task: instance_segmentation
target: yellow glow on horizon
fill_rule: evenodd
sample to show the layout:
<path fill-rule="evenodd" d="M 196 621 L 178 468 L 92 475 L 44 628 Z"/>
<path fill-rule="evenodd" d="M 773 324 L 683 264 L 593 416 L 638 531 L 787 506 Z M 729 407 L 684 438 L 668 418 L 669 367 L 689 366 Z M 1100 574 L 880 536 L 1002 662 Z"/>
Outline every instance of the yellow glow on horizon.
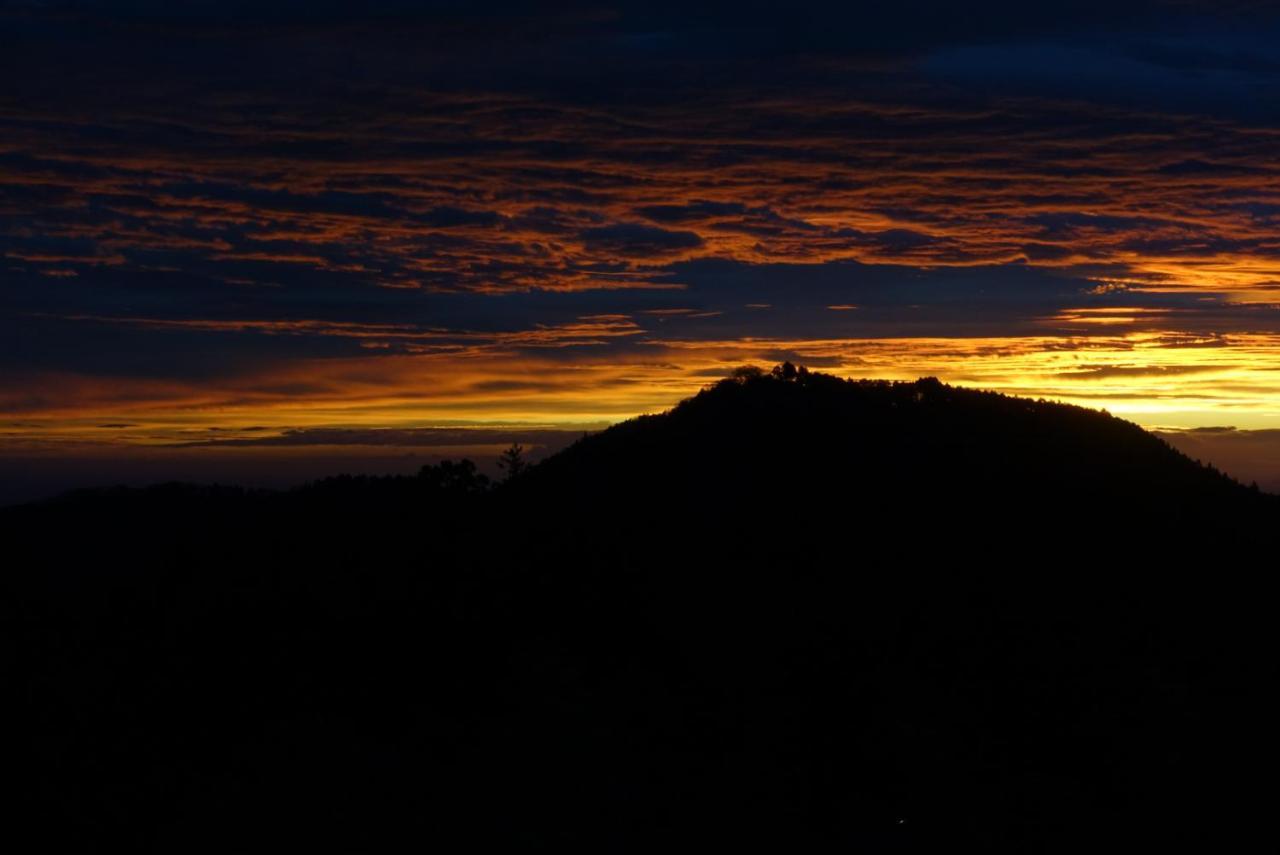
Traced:
<path fill-rule="evenodd" d="M 1280 428 L 1280 334 L 1197 335 L 1171 330 L 1078 336 L 800 340 L 652 341 L 624 353 L 536 356 L 499 349 L 465 353 L 443 352 L 314 361 L 278 366 L 259 374 L 195 386 L 129 379 L 107 386 L 79 377 L 44 378 L 61 390 L 55 406 L 21 408 L 17 395 L 3 402 L 9 415 L 0 425 L 0 453 L 57 454 L 181 446 L 185 444 L 278 435 L 290 430 L 336 428 L 500 427 L 593 429 L 637 415 L 665 410 L 743 364 L 769 365 L 785 358 L 840 377 L 909 380 L 931 375 L 951 384 L 1101 408 L 1149 427 L 1188 428 L 1225 425 L 1247 428 Z"/>

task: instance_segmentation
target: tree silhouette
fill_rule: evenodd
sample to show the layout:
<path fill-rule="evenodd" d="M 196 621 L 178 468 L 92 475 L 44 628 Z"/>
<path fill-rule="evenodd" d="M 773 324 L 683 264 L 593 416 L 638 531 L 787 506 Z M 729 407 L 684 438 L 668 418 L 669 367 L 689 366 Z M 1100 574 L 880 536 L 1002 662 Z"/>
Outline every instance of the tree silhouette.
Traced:
<path fill-rule="evenodd" d="M 528 468 L 528 464 L 524 455 L 524 449 L 520 444 L 513 442 L 511 446 L 502 452 L 497 461 L 498 467 L 505 471 L 507 480 L 515 478 Z"/>

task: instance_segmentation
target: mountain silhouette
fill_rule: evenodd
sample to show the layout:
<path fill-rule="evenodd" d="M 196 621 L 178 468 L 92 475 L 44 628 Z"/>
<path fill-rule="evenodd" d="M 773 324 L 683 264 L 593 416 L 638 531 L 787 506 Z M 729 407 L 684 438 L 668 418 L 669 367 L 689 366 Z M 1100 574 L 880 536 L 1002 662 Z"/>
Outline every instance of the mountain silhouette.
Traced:
<path fill-rule="evenodd" d="M 1078 851 L 1099 846 L 1202 851 L 1252 839 L 1269 801 L 1255 774 L 1274 759 L 1269 563 L 1279 502 L 1184 456 L 1133 424 L 1093 410 L 952 387 L 929 378 L 912 383 L 848 381 L 783 364 L 770 373 L 745 368 L 664 414 L 635 418 L 589 437 L 495 486 L 468 462 L 426 467 L 417 478 L 339 477 L 283 493 L 185 485 L 89 491 L 0 513 L 12 557 L 5 579 L 6 622 L 18 630 L 10 682 L 19 711 L 20 814 L 39 835 L 30 851 L 172 850 L 195 851 L 397 851 L 424 846 L 612 851 L 698 846 L 921 853 L 968 846 L 987 852 Z"/>
<path fill-rule="evenodd" d="M 992 509 L 1038 527 L 1039 519 L 1058 529 L 1068 520 L 1047 518 L 1047 512 L 1117 513 L 1169 524 L 1194 519 L 1229 525 L 1235 512 L 1273 511 L 1277 501 L 1245 488 L 1214 469 L 1194 462 L 1136 425 L 1094 410 L 948 386 L 930 377 L 913 383 L 843 380 L 827 375 L 780 368 L 770 375 L 746 371 L 687 400 L 666 414 L 636 418 L 582 441 L 549 460 L 520 485 L 524 492 L 553 495 L 591 507 L 602 494 L 626 503 L 650 493 L 660 506 L 697 505 L 704 514 L 771 503 L 793 516 L 847 516 L 851 508 L 888 520 L 910 515 L 913 522 L 953 528 L 956 519 L 983 518 L 987 528 L 999 529 L 1001 520 L 988 518 Z"/>

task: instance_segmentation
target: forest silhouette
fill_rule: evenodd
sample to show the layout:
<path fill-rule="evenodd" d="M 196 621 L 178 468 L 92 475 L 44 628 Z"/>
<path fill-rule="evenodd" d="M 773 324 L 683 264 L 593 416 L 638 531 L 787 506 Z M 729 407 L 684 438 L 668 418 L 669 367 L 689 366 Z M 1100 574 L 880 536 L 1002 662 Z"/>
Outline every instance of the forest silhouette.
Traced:
<path fill-rule="evenodd" d="M 1274 760 L 1272 548 L 1280 501 L 1186 457 L 1133 424 L 1091 409 L 919 382 L 849 381 L 785 364 L 769 372 L 745 367 L 666 413 L 621 422 L 531 466 L 513 444 L 498 482 L 467 461 L 425 466 L 416 477 L 339 476 L 285 492 L 177 484 L 84 491 L 0 512 L 9 555 L 2 599 L 16 635 L 8 683 L 21 718 L 12 775 L 23 786 L 13 811 L 37 842 L 23 851 L 397 851 L 424 846 L 612 851 L 742 845 L 877 852 L 1149 850 L 1214 851 L 1251 838 L 1271 807 L 1253 772 Z"/>

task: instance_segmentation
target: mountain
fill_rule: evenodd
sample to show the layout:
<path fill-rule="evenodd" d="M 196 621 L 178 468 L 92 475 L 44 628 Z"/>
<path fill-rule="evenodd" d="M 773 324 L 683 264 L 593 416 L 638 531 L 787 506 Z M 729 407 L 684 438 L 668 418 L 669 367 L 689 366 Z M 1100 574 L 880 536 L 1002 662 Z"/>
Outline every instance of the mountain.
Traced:
<path fill-rule="evenodd" d="M 950 387 L 930 378 L 913 383 L 852 382 L 783 365 L 770 374 L 744 369 L 662 415 L 640 417 L 588 437 L 495 488 L 468 463 L 426 467 L 418 478 L 337 478 L 285 493 L 185 486 L 87 492 L 0 513 L 6 544 L 5 623 L 18 631 L 10 681 L 22 720 L 14 769 L 24 786 L 20 809 L 48 850 L 397 851 L 426 845 L 638 852 L 673 846 L 759 846 L 913 853 L 969 846 L 988 852 L 1071 851 L 1102 846 L 1203 850 L 1248 840 L 1269 804 L 1251 772 L 1274 759 L 1269 563 L 1278 499 L 1243 487 L 1127 422 L 1092 410 Z"/>
<path fill-rule="evenodd" d="M 890 525 L 921 524 L 954 529 L 958 520 L 998 529 L 1005 519 L 1061 532 L 1065 520 L 1046 517 L 1050 512 L 1077 515 L 1117 514 L 1163 525 L 1192 522 L 1231 526 L 1234 515 L 1274 514 L 1278 500 L 1245 488 L 1219 472 L 1191 460 L 1136 425 L 1094 410 L 947 386 L 931 378 L 909 383 L 843 380 L 827 375 L 781 368 L 771 375 L 747 371 L 713 386 L 662 415 L 639 417 L 586 439 L 547 461 L 519 485 L 521 491 L 590 506 L 602 495 L 634 506 L 639 495 L 656 500 L 654 505 L 695 507 L 702 515 L 772 506 L 789 515 L 847 518 L 852 509 Z"/>

